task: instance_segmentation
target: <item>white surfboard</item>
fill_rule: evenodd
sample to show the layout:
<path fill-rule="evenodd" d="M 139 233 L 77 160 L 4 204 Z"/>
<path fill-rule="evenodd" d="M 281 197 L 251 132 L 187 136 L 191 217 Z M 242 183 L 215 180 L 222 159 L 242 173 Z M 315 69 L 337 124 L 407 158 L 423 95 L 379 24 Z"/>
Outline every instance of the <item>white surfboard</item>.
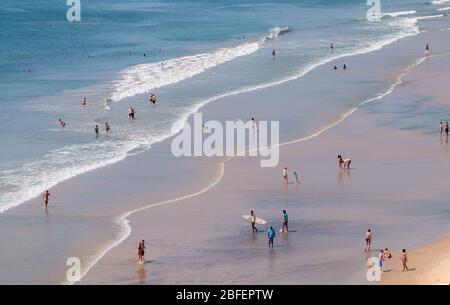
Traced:
<path fill-rule="evenodd" d="M 250 223 L 254 222 L 253 221 L 254 216 L 248 215 L 242 215 L 243 218 Z M 257 217 L 256 216 L 255 223 L 258 224 L 263 225 L 267 223 L 264 219 Z"/>

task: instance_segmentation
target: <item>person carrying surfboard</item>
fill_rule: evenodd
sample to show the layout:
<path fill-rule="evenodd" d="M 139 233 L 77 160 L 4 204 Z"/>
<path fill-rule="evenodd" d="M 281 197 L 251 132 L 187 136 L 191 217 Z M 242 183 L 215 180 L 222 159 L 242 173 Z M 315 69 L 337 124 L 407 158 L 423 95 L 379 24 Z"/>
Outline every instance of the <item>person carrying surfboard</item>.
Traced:
<path fill-rule="evenodd" d="M 269 248 L 272 247 L 272 248 L 274 247 L 273 244 L 275 237 L 275 231 L 272 226 L 271 226 L 268 231 Z"/>
<path fill-rule="evenodd" d="M 256 214 L 255 216 L 253 209 L 251 212 L 250 210 L 250 214 L 252 217 L 252 231 L 256 233 L 257 231 L 258 233 L 258 230 L 255 225 L 256 221 Z"/>

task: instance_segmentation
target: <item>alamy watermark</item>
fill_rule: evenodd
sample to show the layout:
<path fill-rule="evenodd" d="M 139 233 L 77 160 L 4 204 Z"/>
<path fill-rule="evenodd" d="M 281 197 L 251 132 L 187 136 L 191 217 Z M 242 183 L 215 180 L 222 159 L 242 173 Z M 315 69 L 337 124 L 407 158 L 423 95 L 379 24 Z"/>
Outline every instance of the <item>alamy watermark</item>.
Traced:
<path fill-rule="evenodd" d="M 221 122 L 212 120 L 203 124 L 203 118 L 201 113 L 196 113 L 193 117 L 193 127 L 188 123 L 185 124 L 181 133 L 174 138 L 171 145 L 172 154 L 176 157 L 186 156 L 229 157 L 238 156 L 261 157 L 260 163 L 261 167 L 274 167 L 278 165 L 279 159 L 279 121 L 259 121 L 251 120 L 247 122 L 241 121 L 226 121 L 224 127 Z"/>
<path fill-rule="evenodd" d="M 79 282 L 81 279 L 81 260 L 77 257 L 71 257 L 67 259 L 66 264 L 69 267 L 66 273 L 66 278 L 67 282 L 72 283 Z"/>
<path fill-rule="evenodd" d="M 69 22 L 80 22 L 81 20 L 81 1 L 79 0 L 67 0 L 66 5 L 69 7 L 66 14 L 66 17 Z"/>
<path fill-rule="evenodd" d="M 366 273 L 366 277 L 369 282 L 377 282 L 381 281 L 381 272 L 382 274 L 381 267 L 381 263 L 379 258 L 375 257 L 370 257 L 367 261 L 367 263 L 368 269 Z"/>

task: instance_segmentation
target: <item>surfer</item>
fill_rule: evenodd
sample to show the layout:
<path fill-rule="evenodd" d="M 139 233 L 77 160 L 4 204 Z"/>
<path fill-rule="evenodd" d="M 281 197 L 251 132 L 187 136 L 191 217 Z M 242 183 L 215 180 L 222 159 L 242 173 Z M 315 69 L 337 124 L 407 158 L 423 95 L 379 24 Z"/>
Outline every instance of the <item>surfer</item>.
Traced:
<path fill-rule="evenodd" d="M 86 106 L 87 105 L 87 101 L 86 97 L 84 97 L 81 104 L 82 106 Z"/>
<path fill-rule="evenodd" d="M 108 122 L 105 122 L 105 130 L 108 134 L 110 131 L 110 126 Z"/>
<path fill-rule="evenodd" d="M 409 271 L 407 264 L 408 263 L 408 259 L 406 249 L 402 249 L 402 252 L 400 258 L 402 262 L 403 268 L 402 272 L 406 271 Z"/>
<path fill-rule="evenodd" d="M 288 215 L 286 211 L 287 210 L 283 210 L 283 220 L 282 231 L 283 233 L 286 227 L 286 232 L 288 232 Z"/>
<path fill-rule="evenodd" d="M 275 231 L 272 226 L 271 226 L 268 231 L 267 234 L 268 232 L 269 248 L 272 247 L 272 248 L 274 247 L 273 244 L 275 237 Z"/>
<path fill-rule="evenodd" d="M 99 129 L 98 125 L 96 125 L 94 130 L 96 135 L 97 138 L 99 135 Z"/>
<path fill-rule="evenodd" d="M 59 122 L 61 127 L 64 128 L 66 125 L 66 123 L 60 118 L 59 117 Z"/>
<path fill-rule="evenodd" d="M 345 161 L 341 155 L 339 155 L 338 158 L 338 163 L 339 169 L 350 169 L 351 159 L 345 159 Z"/>
<path fill-rule="evenodd" d="M 252 218 L 252 231 L 256 233 L 257 231 L 258 233 L 258 230 L 255 225 L 256 221 L 256 214 L 255 216 L 253 209 L 250 213 L 250 214 Z"/>
<path fill-rule="evenodd" d="M 371 229 L 368 229 L 365 235 L 365 252 L 370 252 L 372 240 L 372 234 Z"/>
<path fill-rule="evenodd" d="M 288 168 L 286 167 L 284 167 L 282 171 L 282 173 L 284 184 L 288 184 Z"/>
<path fill-rule="evenodd" d="M 44 200 L 45 207 L 49 206 L 48 205 L 50 195 L 51 196 L 49 192 L 49 190 L 46 190 L 43 194 L 43 196 L 42 196 Z"/>

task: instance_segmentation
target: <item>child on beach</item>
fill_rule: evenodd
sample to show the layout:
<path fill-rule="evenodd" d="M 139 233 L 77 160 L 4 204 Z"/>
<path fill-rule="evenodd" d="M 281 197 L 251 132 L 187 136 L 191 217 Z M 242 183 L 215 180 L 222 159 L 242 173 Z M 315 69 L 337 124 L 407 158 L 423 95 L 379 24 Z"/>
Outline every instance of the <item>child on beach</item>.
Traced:
<path fill-rule="evenodd" d="M 384 250 L 380 250 L 378 257 L 379 261 L 379 266 L 381 273 L 382 271 L 383 263 L 384 259 L 385 261 Z"/>
<path fill-rule="evenodd" d="M 368 229 L 365 235 L 365 252 L 370 252 L 372 240 L 372 234 L 371 229 Z"/>
<path fill-rule="evenodd" d="M 145 249 L 146 249 L 145 245 L 145 241 L 143 240 L 139 243 L 137 253 L 138 258 L 137 263 L 138 264 L 144 264 L 145 260 L 144 256 L 145 254 Z"/>
<path fill-rule="evenodd" d="M 297 172 L 293 172 L 294 180 L 295 178 L 295 183 L 296 185 L 300 184 L 300 182 Z"/>
<path fill-rule="evenodd" d="M 282 172 L 283 180 L 285 184 L 288 184 L 288 168 L 286 167 L 284 167 Z"/>
<path fill-rule="evenodd" d="M 406 249 L 403 249 L 400 258 L 401 259 L 403 268 L 402 272 L 407 271 L 409 271 L 407 264 L 408 263 L 408 259 Z"/>
<path fill-rule="evenodd" d="M 273 244 L 275 236 L 275 231 L 272 226 L 271 226 L 268 231 L 269 248 L 273 248 L 274 246 Z"/>

